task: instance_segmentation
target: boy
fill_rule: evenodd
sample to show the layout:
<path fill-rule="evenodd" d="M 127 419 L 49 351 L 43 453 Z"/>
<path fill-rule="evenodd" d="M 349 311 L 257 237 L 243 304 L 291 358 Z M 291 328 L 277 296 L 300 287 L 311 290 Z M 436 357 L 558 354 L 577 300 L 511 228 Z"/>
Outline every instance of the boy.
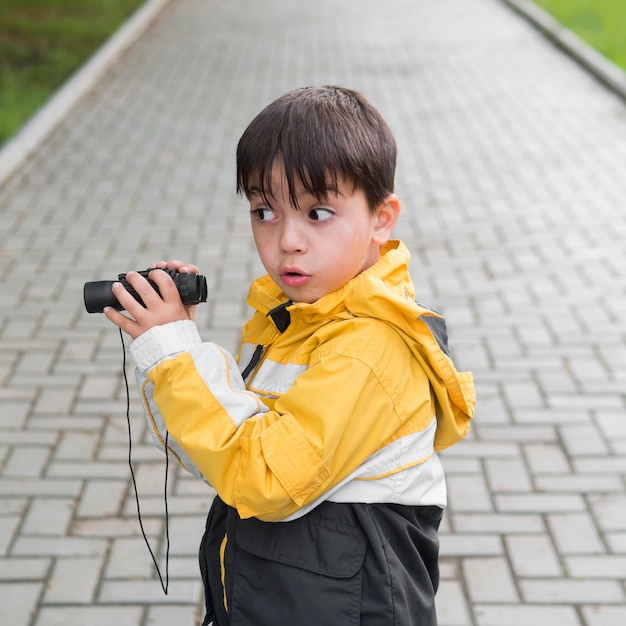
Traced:
<path fill-rule="evenodd" d="M 108 308 L 105 316 L 133 337 L 130 350 L 137 364 L 140 390 L 155 438 L 162 447 L 169 432 L 168 451 L 187 469 L 210 483 L 217 491 L 200 549 L 200 566 L 206 594 L 205 625 L 288 626 L 435 626 L 434 596 L 439 582 L 437 532 L 446 498 L 444 475 L 436 452 L 465 437 L 475 402 L 471 372 L 457 372 L 448 355 L 443 317 L 415 303 L 405 246 L 389 239 L 400 214 L 400 202 L 393 192 L 396 152 L 394 137 L 380 115 L 359 93 L 338 87 L 304 88 L 286 94 L 263 110 L 246 129 L 237 146 L 237 190 L 249 199 L 254 240 L 267 274 L 252 283 L 248 301 L 256 311 L 245 325 L 237 359 L 215 344 L 201 342 L 193 318 L 193 307 L 184 307 L 170 277 L 164 272 L 151 272 L 162 297 L 136 272 L 126 277 L 144 301 L 145 309 L 118 283 L 113 290 L 130 317 Z M 197 273 L 197 267 L 174 261 L 159 266 Z"/>

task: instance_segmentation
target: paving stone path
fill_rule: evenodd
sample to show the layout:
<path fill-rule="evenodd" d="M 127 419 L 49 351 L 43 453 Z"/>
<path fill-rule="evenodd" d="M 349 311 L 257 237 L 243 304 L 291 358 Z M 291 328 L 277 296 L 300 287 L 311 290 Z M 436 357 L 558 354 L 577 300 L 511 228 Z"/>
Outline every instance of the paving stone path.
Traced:
<path fill-rule="evenodd" d="M 419 299 L 447 313 L 454 356 L 463 368 L 474 370 L 480 403 L 469 440 L 442 454 L 449 478 L 450 503 L 442 528 L 442 581 L 438 599 L 441 626 L 615 626 L 626 622 L 626 106 L 498 0 L 360 0 L 301 2 L 282 0 L 181 0 L 170 3 L 154 24 L 0 190 L 0 624 L 11 626 L 190 626 L 196 624 L 202 596 L 195 554 L 212 493 L 202 483 L 169 468 L 170 589 L 165 597 L 139 530 L 128 466 L 128 439 L 120 338 L 101 316 L 84 314 L 81 285 L 172 256 L 192 260 L 208 274 L 211 298 L 198 310 L 202 334 L 232 349 L 245 316 L 246 284 L 261 271 L 251 241 L 245 204 L 234 196 L 233 152 L 238 136 L 254 114 L 277 95 L 300 85 L 338 83 L 361 90 L 381 109 L 397 135 L 400 150 L 397 188 L 405 208 L 397 233 L 409 244 Z M 134 463 L 146 532 L 164 568 L 164 462 L 146 434 L 135 393 L 130 405 Z"/>

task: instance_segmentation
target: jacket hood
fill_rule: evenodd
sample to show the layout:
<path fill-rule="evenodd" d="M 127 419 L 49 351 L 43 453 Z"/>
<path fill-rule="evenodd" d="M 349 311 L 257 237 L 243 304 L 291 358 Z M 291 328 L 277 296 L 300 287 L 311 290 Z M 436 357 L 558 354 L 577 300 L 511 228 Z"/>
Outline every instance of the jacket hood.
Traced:
<path fill-rule="evenodd" d="M 475 410 L 475 391 L 471 372 L 458 372 L 448 352 L 446 324 L 442 315 L 415 302 L 415 292 L 408 268 L 410 253 L 402 242 L 395 240 L 387 243 L 381 250 L 381 259 L 371 267 L 358 275 L 338 290 L 327 295 L 312 304 L 298 303 L 289 304 L 288 309 L 293 313 L 297 312 L 310 322 L 336 318 L 365 317 L 382 320 L 395 329 L 403 339 L 428 376 L 437 400 L 437 413 L 438 423 L 435 444 L 436 449 L 443 449 L 465 437 Z M 251 306 L 266 315 L 273 309 L 288 302 L 287 298 L 268 275 L 253 282 L 248 299 Z"/>

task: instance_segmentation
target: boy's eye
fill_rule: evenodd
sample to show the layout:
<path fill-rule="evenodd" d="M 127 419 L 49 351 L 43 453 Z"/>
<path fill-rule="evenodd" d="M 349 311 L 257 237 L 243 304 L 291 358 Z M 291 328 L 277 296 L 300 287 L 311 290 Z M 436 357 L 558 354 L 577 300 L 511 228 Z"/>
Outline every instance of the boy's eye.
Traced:
<path fill-rule="evenodd" d="M 276 218 L 275 212 L 271 209 L 263 207 L 252 210 L 252 213 L 258 221 L 264 222 L 271 221 Z"/>
<path fill-rule="evenodd" d="M 325 221 L 331 219 L 335 213 L 331 209 L 320 207 L 312 209 L 309 213 L 309 218 L 314 221 Z"/>

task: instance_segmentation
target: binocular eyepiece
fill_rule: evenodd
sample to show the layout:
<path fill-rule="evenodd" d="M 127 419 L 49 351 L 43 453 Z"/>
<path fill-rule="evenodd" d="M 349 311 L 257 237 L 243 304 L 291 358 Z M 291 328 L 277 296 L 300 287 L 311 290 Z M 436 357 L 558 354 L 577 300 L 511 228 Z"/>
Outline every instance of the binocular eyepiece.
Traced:
<path fill-rule="evenodd" d="M 119 311 L 124 310 L 113 293 L 112 286 L 115 282 L 120 282 L 137 301 L 143 305 L 141 298 L 126 279 L 126 274 L 118 274 L 118 281 L 97 281 L 85 283 L 83 292 L 85 307 L 88 313 L 101 313 L 105 307 L 109 306 Z M 183 304 L 191 305 L 207 301 L 207 284 L 205 276 L 191 273 L 180 273 L 172 269 L 161 269 L 170 275 L 178 290 Z M 154 282 L 147 277 L 154 268 L 138 272 L 147 279 L 154 289 L 160 294 L 158 287 Z"/>

